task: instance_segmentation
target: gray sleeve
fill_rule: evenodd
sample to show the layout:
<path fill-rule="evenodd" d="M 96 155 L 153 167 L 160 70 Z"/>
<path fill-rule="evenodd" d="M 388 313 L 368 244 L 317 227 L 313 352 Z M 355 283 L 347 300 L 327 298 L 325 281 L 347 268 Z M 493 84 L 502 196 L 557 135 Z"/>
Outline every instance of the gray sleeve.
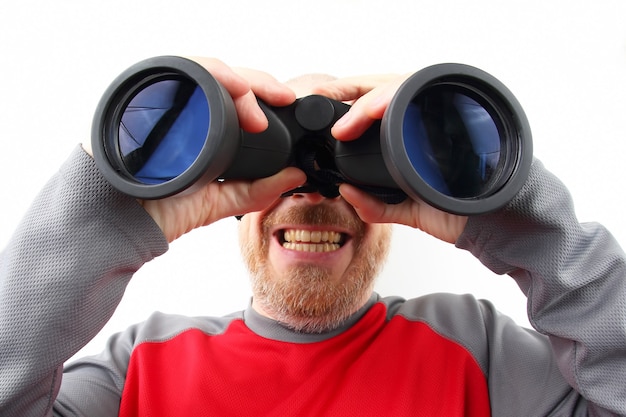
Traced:
<path fill-rule="evenodd" d="M 580 224 L 576 218 L 571 198 L 565 187 L 535 160 L 529 179 L 523 189 L 507 207 L 494 213 L 471 218 L 456 245 L 472 252 L 482 263 L 498 274 L 510 274 L 528 297 L 528 313 L 531 324 L 540 332 L 548 336 L 558 368 L 567 382 L 587 400 L 590 414 L 606 415 L 601 408 L 626 415 L 626 256 L 611 234 L 597 223 Z"/>
<path fill-rule="evenodd" d="M 49 416 L 61 382 L 63 363 L 95 336 L 113 314 L 133 273 L 143 264 L 166 251 L 167 244 L 160 230 L 136 201 L 113 190 L 100 175 L 92 159 L 78 147 L 36 198 L 0 258 L 0 416 Z"/>

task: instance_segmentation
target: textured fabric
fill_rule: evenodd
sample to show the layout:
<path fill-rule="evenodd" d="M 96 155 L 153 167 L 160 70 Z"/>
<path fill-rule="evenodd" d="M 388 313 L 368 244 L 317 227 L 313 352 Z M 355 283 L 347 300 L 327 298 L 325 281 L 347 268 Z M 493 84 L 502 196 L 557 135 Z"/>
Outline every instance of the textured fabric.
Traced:
<path fill-rule="evenodd" d="M 435 415 L 458 416 L 484 416 L 489 414 L 487 383 L 482 372 L 470 354 L 462 347 L 438 335 L 422 323 L 410 321 L 399 315 L 388 322 L 385 304 L 377 303 L 371 307 L 355 325 L 334 337 L 311 343 L 296 343 L 260 337 L 249 329 L 241 319 L 233 319 L 222 332 L 212 336 L 196 328 L 186 328 L 175 319 L 155 316 L 150 321 L 180 326 L 181 333 L 162 341 L 136 342 L 131 355 L 122 396 L 120 417 L 184 415 L 205 416 L 352 416 L 357 409 L 360 416 L 392 415 L 397 416 Z M 140 329 L 137 335 L 143 339 L 146 335 Z"/>
<path fill-rule="evenodd" d="M 111 338 L 103 354 L 68 365 L 62 376 L 62 364 L 102 328 L 113 312 L 133 274 L 142 264 L 167 251 L 167 244 L 157 226 L 134 200 L 117 193 L 101 178 L 91 159 L 78 149 L 35 200 L 0 259 L 0 415 L 25 417 L 54 415 L 91 417 L 139 415 L 138 410 L 168 410 L 170 415 L 358 415 L 396 415 L 409 410 L 423 415 L 486 414 L 485 407 L 494 416 L 626 415 L 626 256 L 608 232 L 598 224 L 577 224 L 567 190 L 536 161 L 527 184 L 510 205 L 494 213 L 471 218 L 456 246 L 470 251 L 493 272 L 511 275 L 528 297 L 529 319 L 539 332 L 523 329 L 498 313 L 491 304 L 468 296 L 437 294 L 413 300 L 372 296 L 368 304 L 337 331 L 321 335 L 298 334 L 248 309 L 232 316 L 190 318 L 158 314 Z M 449 397 L 454 410 L 443 410 Z"/>
<path fill-rule="evenodd" d="M 457 245 L 470 251 L 495 273 L 507 273 L 515 279 L 528 298 L 528 316 L 533 327 L 551 338 L 561 371 L 569 383 L 586 397 L 626 414 L 626 273 L 625 254 L 610 233 L 598 223 L 579 224 L 576 219 L 572 202 L 563 185 L 537 162 L 531 171 L 530 177 L 521 192 L 505 209 L 491 215 L 471 219 L 466 230 Z"/>
<path fill-rule="evenodd" d="M 81 149 L 76 149 L 71 158 L 49 182 L 34 202 L 0 258 L 0 402 L 0 416 L 44 416 L 52 404 L 51 396 L 60 386 L 63 363 L 97 334 L 113 313 L 121 298 L 132 273 L 143 264 L 167 249 L 167 243 L 154 223 L 136 202 L 113 191 L 95 168 L 92 160 Z M 109 238 L 95 244 L 102 235 Z M 9 397 L 12 401 L 9 407 L 5 402 Z"/>

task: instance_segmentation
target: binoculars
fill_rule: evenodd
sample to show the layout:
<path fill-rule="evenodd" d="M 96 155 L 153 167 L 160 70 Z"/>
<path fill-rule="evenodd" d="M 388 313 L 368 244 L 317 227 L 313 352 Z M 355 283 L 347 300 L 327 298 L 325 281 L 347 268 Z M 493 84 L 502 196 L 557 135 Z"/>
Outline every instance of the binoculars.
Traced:
<path fill-rule="evenodd" d="M 327 197 L 337 197 L 340 183 L 349 183 L 393 205 L 409 198 L 420 200 L 447 212 L 463 215 L 487 213 L 504 205 L 514 197 L 527 178 L 532 159 L 532 141 L 529 125 L 523 109 L 512 93 L 494 77 L 477 68 L 460 64 L 440 64 L 427 67 L 413 74 L 397 90 L 382 119 L 375 121 L 361 137 L 347 142 L 336 141 L 330 133 L 331 126 L 351 108 L 348 104 L 317 95 L 305 96 L 282 108 L 257 101 L 270 122 L 266 131 L 254 134 L 241 130 L 231 95 L 201 65 L 182 57 L 162 56 L 148 59 L 131 66 L 113 81 L 98 104 L 92 125 L 92 147 L 96 163 L 105 178 L 120 191 L 139 199 L 159 199 L 183 192 L 191 192 L 210 181 L 251 180 L 272 175 L 289 166 L 295 166 L 307 173 L 307 184 L 290 192 L 318 192 Z"/>

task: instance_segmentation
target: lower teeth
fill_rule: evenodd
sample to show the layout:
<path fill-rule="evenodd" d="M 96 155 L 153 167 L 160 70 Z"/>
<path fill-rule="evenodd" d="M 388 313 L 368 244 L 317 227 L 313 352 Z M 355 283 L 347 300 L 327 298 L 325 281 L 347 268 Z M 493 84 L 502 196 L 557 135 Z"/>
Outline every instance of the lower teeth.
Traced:
<path fill-rule="evenodd" d="M 340 245 L 335 243 L 323 243 L 318 244 L 306 243 L 302 243 L 284 242 L 283 247 L 290 250 L 300 251 L 307 252 L 328 252 L 333 251 L 339 249 Z"/>

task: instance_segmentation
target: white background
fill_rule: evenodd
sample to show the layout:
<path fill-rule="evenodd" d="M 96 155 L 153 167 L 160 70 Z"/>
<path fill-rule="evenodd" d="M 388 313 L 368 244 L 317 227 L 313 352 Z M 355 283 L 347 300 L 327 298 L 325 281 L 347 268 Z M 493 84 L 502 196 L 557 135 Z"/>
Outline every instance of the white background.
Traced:
<path fill-rule="evenodd" d="M 4 1 L 0 8 L 0 189 L 2 204 L 0 220 L 0 244 L 3 248 L 22 215 L 40 188 L 79 142 L 89 140 L 92 111 L 108 83 L 127 66 L 150 56 L 169 54 L 215 56 L 232 65 L 260 68 L 283 80 L 306 72 L 323 72 L 341 76 L 370 73 L 415 71 L 427 65 L 443 62 L 459 62 L 474 65 L 495 75 L 513 91 L 526 110 L 533 131 L 536 155 L 571 188 L 581 221 L 599 221 L 608 226 L 622 243 L 626 243 L 626 226 L 623 216 L 625 198 L 622 184 L 626 146 L 626 3 L 622 0 L 525 0 L 521 1 L 393 0 L 376 1 L 338 0 L 294 1 L 180 0 L 34 1 Z M 134 278 L 112 321 L 82 353 L 100 351 L 106 336 L 146 317 L 154 310 L 195 315 L 222 315 L 246 307 L 249 297 L 248 280 L 239 259 L 235 219 L 226 219 L 176 241 L 167 254 L 145 266 Z M 382 294 L 410 297 L 434 291 L 469 292 L 490 300 L 521 324 L 526 325 L 524 297 L 510 278 L 491 274 L 468 254 L 407 227 L 397 227 L 391 257 L 376 289 Z"/>

